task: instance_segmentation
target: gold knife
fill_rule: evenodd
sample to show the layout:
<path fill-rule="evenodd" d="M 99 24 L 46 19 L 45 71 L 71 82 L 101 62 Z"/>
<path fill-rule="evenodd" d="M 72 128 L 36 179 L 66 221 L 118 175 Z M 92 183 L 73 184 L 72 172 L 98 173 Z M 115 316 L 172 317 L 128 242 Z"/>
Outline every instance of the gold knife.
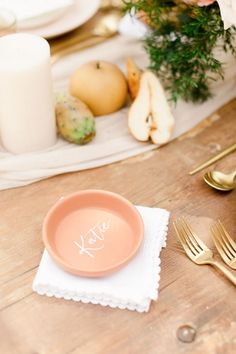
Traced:
<path fill-rule="evenodd" d="M 234 151 L 236 151 L 236 142 L 225 149 L 221 151 L 217 154 L 211 158 L 200 164 L 200 165 L 190 172 L 188 173 L 191 175 L 193 175 L 198 172 L 214 163 L 219 160 L 226 156 Z"/>

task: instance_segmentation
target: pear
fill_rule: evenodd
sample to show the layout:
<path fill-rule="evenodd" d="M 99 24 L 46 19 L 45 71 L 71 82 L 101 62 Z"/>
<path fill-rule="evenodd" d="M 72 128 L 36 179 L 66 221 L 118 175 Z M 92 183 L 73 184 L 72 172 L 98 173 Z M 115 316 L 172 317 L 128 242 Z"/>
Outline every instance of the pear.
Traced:
<path fill-rule="evenodd" d="M 136 64 L 133 59 L 129 57 L 126 62 L 127 74 L 127 79 L 128 87 L 131 99 L 132 99 L 132 101 L 136 98 L 139 90 L 141 77 L 142 75 L 142 71 Z"/>
<path fill-rule="evenodd" d="M 169 141 L 174 125 L 174 119 L 163 88 L 157 77 L 150 71 L 145 71 L 141 77 L 140 86 L 137 97 L 132 104 L 129 110 L 128 117 L 128 123 L 131 134 L 139 141 L 148 141 L 150 138 L 154 144 L 163 144 Z"/>
<path fill-rule="evenodd" d="M 98 60 L 85 63 L 78 68 L 72 75 L 70 79 L 70 91 L 71 95 L 83 101 L 89 108 L 95 116 L 107 115 L 120 109 L 126 104 L 128 90 L 126 78 L 117 65 L 106 61 L 100 61 Z"/>

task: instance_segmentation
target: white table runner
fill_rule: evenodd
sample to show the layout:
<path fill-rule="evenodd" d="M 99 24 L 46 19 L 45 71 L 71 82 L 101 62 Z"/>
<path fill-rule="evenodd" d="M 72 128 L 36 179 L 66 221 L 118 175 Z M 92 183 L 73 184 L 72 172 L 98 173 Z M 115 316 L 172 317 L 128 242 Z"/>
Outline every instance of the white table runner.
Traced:
<path fill-rule="evenodd" d="M 95 139 L 89 144 L 82 146 L 67 143 L 61 139 L 58 139 L 57 144 L 49 149 L 43 151 L 19 155 L 14 155 L 7 152 L 2 148 L 0 150 L 0 190 L 26 185 L 31 183 L 57 174 L 74 171 L 92 168 L 112 163 L 156 148 L 156 146 L 149 143 L 141 143 L 137 141 L 130 135 L 127 125 L 127 108 L 123 108 L 122 110 L 108 116 L 96 118 L 96 124 L 97 134 Z M 90 60 L 108 60 L 119 65 L 121 69 L 125 71 L 125 61 L 128 56 L 132 56 L 140 67 L 145 68 L 148 64 L 148 58 L 142 47 L 142 44 L 138 40 L 119 36 L 102 44 L 69 56 L 57 63 L 53 68 L 53 74 L 54 88 L 55 92 L 67 89 L 69 77 L 79 65 Z M 189 130 L 224 104 L 236 96 L 236 62 L 234 58 L 228 57 L 225 66 L 226 73 L 225 80 L 216 82 L 213 87 L 214 97 L 203 104 L 194 105 L 183 102 L 179 102 L 177 107 L 173 107 L 173 112 L 176 120 L 176 124 L 172 139 L 179 136 Z"/>

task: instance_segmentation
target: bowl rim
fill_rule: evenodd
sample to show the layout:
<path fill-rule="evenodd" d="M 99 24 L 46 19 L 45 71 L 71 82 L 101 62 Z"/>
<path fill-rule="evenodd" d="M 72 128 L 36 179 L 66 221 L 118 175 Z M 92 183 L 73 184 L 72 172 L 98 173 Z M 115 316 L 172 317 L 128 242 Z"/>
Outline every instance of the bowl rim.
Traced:
<path fill-rule="evenodd" d="M 53 205 L 49 210 L 46 215 L 43 222 L 42 231 L 42 237 L 44 245 L 47 250 L 53 259 L 65 270 L 73 274 L 81 276 L 94 277 L 101 277 L 118 270 L 126 264 L 135 256 L 139 249 L 143 241 L 144 237 L 144 225 L 143 220 L 139 212 L 131 202 L 124 197 L 116 193 L 105 190 L 97 189 L 86 189 L 70 194 L 65 197 L 61 197 Z M 47 233 L 47 227 L 53 213 L 64 203 L 68 201 L 73 198 L 79 197 L 85 195 L 90 195 L 92 194 L 99 194 L 102 196 L 110 196 L 123 203 L 132 210 L 133 216 L 135 217 L 138 224 L 138 232 L 136 233 L 137 239 L 133 248 L 129 255 L 122 259 L 122 260 L 115 263 L 111 266 L 109 266 L 95 270 L 85 271 L 87 270 L 79 270 L 79 268 L 71 266 L 60 257 L 54 250 L 51 246 L 50 239 Z"/>

